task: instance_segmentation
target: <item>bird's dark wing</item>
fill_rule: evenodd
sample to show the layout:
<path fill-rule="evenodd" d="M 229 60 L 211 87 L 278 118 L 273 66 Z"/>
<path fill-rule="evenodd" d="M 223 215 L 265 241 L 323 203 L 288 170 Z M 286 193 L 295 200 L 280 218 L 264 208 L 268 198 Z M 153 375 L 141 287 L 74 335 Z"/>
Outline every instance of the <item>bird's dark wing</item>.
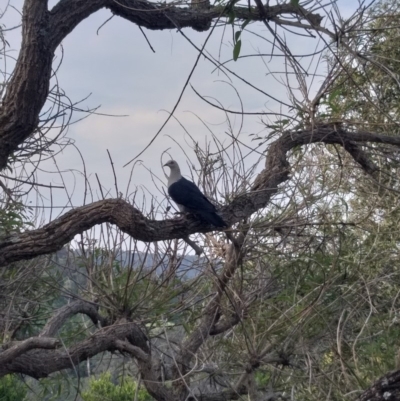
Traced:
<path fill-rule="evenodd" d="M 205 197 L 197 186 L 192 182 L 182 177 L 182 178 L 168 187 L 168 192 L 172 199 L 179 205 L 183 206 L 185 211 L 193 213 L 198 216 L 199 219 L 215 226 L 215 227 L 222 228 L 228 226 L 225 222 L 216 212 L 215 206 Z"/>
<path fill-rule="evenodd" d="M 215 206 L 205 197 L 197 186 L 192 182 L 182 177 L 181 179 L 174 183 L 170 185 L 168 189 L 168 193 L 175 202 L 183 206 L 189 210 L 194 212 L 199 211 L 204 211 L 215 212 L 216 210 Z"/>

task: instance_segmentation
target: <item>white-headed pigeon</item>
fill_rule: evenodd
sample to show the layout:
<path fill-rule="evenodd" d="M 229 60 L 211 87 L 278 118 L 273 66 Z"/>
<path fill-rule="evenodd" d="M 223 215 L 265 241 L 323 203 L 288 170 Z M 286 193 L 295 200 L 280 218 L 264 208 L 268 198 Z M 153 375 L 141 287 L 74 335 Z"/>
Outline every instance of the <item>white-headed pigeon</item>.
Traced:
<path fill-rule="evenodd" d="M 221 217 L 217 214 L 215 206 L 205 197 L 197 186 L 192 182 L 183 177 L 182 177 L 178 163 L 174 160 L 170 160 L 163 166 L 170 167 L 170 174 L 168 178 L 168 193 L 177 205 L 180 211 L 194 214 L 202 221 L 209 223 L 216 227 L 221 228 L 228 226 Z"/>

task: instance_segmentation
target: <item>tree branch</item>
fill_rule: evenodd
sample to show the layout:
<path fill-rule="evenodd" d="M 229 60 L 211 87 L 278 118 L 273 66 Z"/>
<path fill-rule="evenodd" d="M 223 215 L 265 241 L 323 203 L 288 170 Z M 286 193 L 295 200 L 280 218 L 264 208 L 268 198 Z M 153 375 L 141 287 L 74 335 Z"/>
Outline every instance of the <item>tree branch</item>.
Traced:
<path fill-rule="evenodd" d="M 0 366 L 4 365 L 23 354 L 30 350 L 39 348 L 44 349 L 53 349 L 57 347 L 60 343 L 57 339 L 52 338 L 40 337 L 32 337 L 20 342 L 8 344 L 4 345 L 9 347 L 4 351 L 0 352 Z"/>
<path fill-rule="evenodd" d="M 240 316 L 236 313 L 232 314 L 229 318 L 227 317 L 222 318 L 219 322 L 212 327 L 209 333 L 210 336 L 212 336 L 220 334 L 225 332 L 230 329 L 236 325 L 240 322 Z"/>
<path fill-rule="evenodd" d="M 67 319 L 79 313 L 85 314 L 90 317 L 90 318 L 95 326 L 99 321 L 103 327 L 106 325 L 106 319 L 99 315 L 98 311 L 96 306 L 86 301 L 82 300 L 76 300 L 63 307 L 58 310 L 53 317 L 49 320 L 40 334 L 40 337 L 52 337 L 56 335 L 59 330 L 63 325 Z"/>
<path fill-rule="evenodd" d="M 360 395 L 357 399 L 357 401 L 366 401 L 370 400 L 377 401 L 395 401 L 399 400 L 400 394 L 400 370 L 389 373 L 382 377 L 378 380 L 368 389 Z"/>
<path fill-rule="evenodd" d="M 28 136 L 32 134 L 39 124 L 39 113 L 48 95 L 52 61 L 54 52 L 49 48 L 47 31 L 48 27 L 47 1 L 25 0 L 23 9 L 22 28 L 22 39 L 21 50 L 4 98 L 1 104 L 0 113 L 0 171 L 6 167 L 8 158 Z"/>
<path fill-rule="evenodd" d="M 32 350 L 10 360 L 6 363 L 0 363 L 0 377 L 10 373 L 18 373 L 25 374 L 38 379 L 45 377 L 52 373 L 65 369 L 71 368 L 79 363 L 104 351 L 115 351 L 117 348 L 116 341 L 128 339 L 131 344 L 141 349 L 145 353 L 150 351 L 147 344 L 147 339 L 140 328 L 136 323 L 130 322 L 120 321 L 109 327 L 99 330 L 87 339 L 67 349 L 51 350 Z M 37 340 L 40 342 L 46 342 L 41 338 L 33 338 L 32 341 Z"/>
<path fill-rule="evenodd" d="M 92 0 L 88 1 L 74 0 L 60 0 L 49 12 L 49 28 L 51 48 L 54 51 L 70 32 L 81 22 L 92 14 L 105 7 L 111 1 L 107 0 Z"/>
<path fill-rule="evenodd" d="M 185 28 L 189 27 L 199 31 L 205 31 L 209 29 L 213 19 L 221 17 L 228 17 L 229 10 L 225 10 L 225 6 L 212 6 L 208 8 L 199 9 L 190 7 L 186 8 L 165 4 L 157 4 L 150 2 L 139 0 L 109 0 L 106 6 L 115 14 L 145 28 L 154 30 L 175 29 L 176 27 Z M 302 7 L 295 6 L 288 2 L 288 3 L 269 6 L 264 6 L 264 13 L 267 18 L 272 21 L 279 16 L 291 16 L 295 15 L 301 20 L 312 21 L 315 26 L 307 25 L 307 29 L 314 29 L 319 27 L 322 20 L 321 15 L 310 13 Z M 261 19 L 256 7 L 247 7 L 237 6 L 233 8 L 235 12 L 235 17 L 240 20 L 260 21 Z M 284 25 L 285 21 L 281 19 L 279 24 Z"/>
<path fill-rule="evenodd" d="M 121 352 L 127 352 L 131 354 L 134 357 L 143 362 L 149 362 L 150 359 L 148 354 L 147 354 L 140 349 L 140 348 L 133 345 L 126 341 L 118 340 L 116 340 L 115 343 L 117 349 Z"/>
<path fill-rule="evenodd" d="M 74 209 L 39 229 L 9 236 L 0 241 L 0 266 L 54 252 L 73 239 L 75 235 L 81 233 L 97 224 L 106 223 L 114 224 L 127 234 L 140 241 L 149 242 L 180 238 L 185 238 L 194 233 L 204 233 L 214 231 L 214 227 L 201 222 L 192 216 L 178 219 L 170 219 L 159 221 L 147 219 L 140 211 L 121 199 L 106 199 Z M 288 179 L 290 167 L 287 158 L 287 152 L 297 146 L 315 143 L 337 144 L 343 146 L 361 166 L 368 173 L 372 173 L 378 169 L 356 143 L 370 142 L 393 145 L 400 148 L 400 138 L 365 132 L 353 132 L 323 127 L 315 130 L 308 130 L 285 133 L 269 147 L 266 158 L 265 169 L 256 177 L 251 191 L 236 198 L 229 204 L 224 206 L 220 211 L 225 221 L 231 225 L 251 216 L 254 212 L 265 207 L 271 198 L 278 190 L 278 186 Z"/>
<path fill-rule="evenodd" d="M 87 359 L 105 351 L 118 351 L 131 354 L 137 360 L 141 374 L 149 393 L 157 399 L 174 400 L 170 390 L 159 382 L 153 367 L 148 339 L 137 324 L 122 320 L 111 326 L 99 330 L 89 338 L 67 349 L 61 349 L 54 351 L 40 351 L 35 348 L 54 348 L 60 343 L 55 339 L 43 337 L 49 335 L 55 335 L 68 318 L 78 313 L 86 313 L 94 323 L 106 320 L 98 314 L 97 309 L 92 303 L 78 300 L 60 308 L 45 326 L 39 337 L 34 337 L 19 343 L 9 345 L 8 349 L 0 353 L 0 377 L 10 373 L 19 373 L 28 375 L 38 379 L 58 371 L 72 367 Z"/>

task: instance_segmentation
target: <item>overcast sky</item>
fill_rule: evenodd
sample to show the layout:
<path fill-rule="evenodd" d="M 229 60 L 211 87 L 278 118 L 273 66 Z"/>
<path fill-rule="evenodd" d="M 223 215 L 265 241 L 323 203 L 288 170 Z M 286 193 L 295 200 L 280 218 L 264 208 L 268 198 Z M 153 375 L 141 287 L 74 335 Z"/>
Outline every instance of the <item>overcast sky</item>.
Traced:
<path fill-rule="evenodd" d="M 111 189 L 111 196 L 115 196 L 112 172 L 107 153 L 107 148 L 113 157 L 120 190 L 125 192 L 131 170 L 122 166 L 143 150 L 159 129 L 167 117 L 165 110 L 171 111 L 180 94 L 197 57 L 197 52 L 177 30 L 153 31 L 144 30 L 156 53 L 151 50 L 138 27 L 116 16 L 99 30 L 100 26 L 112 15 L 108 10 L 102 10 L 82 22 L 63 42 L 63 60 L 57 75 L 59 85 L 73 102 L 92 95 L 79 106 L 85 109 L 101 106 L 97 112 L 128 117 L 111 117 L 94 115 L 70 127 L 67 136 L 72 139 L 83 155 L 87 172 L 96 198 L 100 197 L 94 174 L 97 173 L 104 187 Z M 188 167 L 184 165 L 186 158 L 178 143 L 192 156 L 187 135 L 175 120 L 171 120 L 152 145 L 140 158 L 146 168 L 138 165 L 133 172 L 132 186 L 145 187 L 160 198 L 151 182 L 150 169 L 160 178 L 164 179 L 160 161 L 161 153 L 169 148 L 169 153 L 183 165 L 182 170 L 188 175 Z M 208 124 L 219 140 L 228 142 L 228 126 L 225 115 L 198 98 L 189 85 L 186 90 L 175 115 L 202 147 L 210 138 L 209 132 L 196 115 Z M 284 62 L 282 57 L 251 57 L 227 64 L 234 71 L 255 86 L 284 102 L 288 102 L 288 93 L 281 81 L 283 76 L 275 73 L 284 71 Z M 234 90 L 227 84 L 228 80 L 224 75 L 215 71 L 215 67 L 202 57 L 190 82 L 202 95 L 212 97 L 230 110 L 240 110 L 240 103 Z M 239 92 L 246 112 L 284 111 L 277 101 L 271 99 L 231 76 L 232 83 Z M 262 24 L 251 24 L 248 28 L 268 40 L 264 40 L 244 31 L 241 56 L 260 53 L 267 54 L 272 52 L 271 36 Z M 214 32 L 205 49 L 223 62 L 232 58 L 232 32 L 230 26 L 225 30 L 221 27 Z M 286 39 L 293 54 L 310 54 L 321 46 L 321 40 L 302 37 L 285 32 Z M 63 170 L 83 170 L 79 154 L 72 146 L 57 157 L 58 167 Z M 241 141 L 251 145 L 249 133 L 267 134 L 259 116 L 246 116 L 240 135 Z M 74 176 L 66 171 L 64 178 L 70 194 L 75 187 L 72 203 L 77 207 L 83 203 L 82 189 L 84 180 L 75 171 Z M 20 43 L 20 29 L 5 32 L 11 55 L 17 56 Z M 1 22 L 7 28 L 20 24 L 20 15 L 10 7 Z M 201 47 L 208 34 L 187 29 L 183 30 L 197 46 Z M 40 178 L 44 184 L 63 184 L 58 175 L 41 173 Z M 357 7 L 356 1 L 339 1 L 339 6 L 345 16 Z M 319 72 L 323 73 L 325 68 L 318 58 L 303 59 L 303 66 L 312 65 L 311 73 L 319 63 Z M 53 202 L 62 205 L 66 203 L 66 193 L 61 190 L 53 194 Z M 230 115 L 236 135 L 239 128 L 240 119 L 234 115 Z M 19 11 L 22 7 L 22 0 L 11 0 L 11 4 Z M 54 162 L 48 162 L 42 168 L 54 171 Z M 323 78 L 318 76 L 314 81 L 314 91 Z M 58 64 L 61 54 L 59 50 L 54 65 Z M 8 59 L 8 71 L 12 70 L 12 62 Z M 0 0 L 3 9 L 8 1 Z M 76 113 L 75 118 L 83 117 Z"/>

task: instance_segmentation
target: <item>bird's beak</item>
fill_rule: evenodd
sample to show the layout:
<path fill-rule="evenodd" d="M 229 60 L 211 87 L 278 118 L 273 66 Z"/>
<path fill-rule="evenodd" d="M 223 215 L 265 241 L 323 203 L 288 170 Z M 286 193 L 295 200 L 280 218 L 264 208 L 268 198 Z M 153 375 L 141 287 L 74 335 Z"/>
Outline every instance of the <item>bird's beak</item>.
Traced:
<path fill-rule="evenodd" d="M 167 164 L 162 165 L 165 167 L 166 167 L 169 165 Z"/>

